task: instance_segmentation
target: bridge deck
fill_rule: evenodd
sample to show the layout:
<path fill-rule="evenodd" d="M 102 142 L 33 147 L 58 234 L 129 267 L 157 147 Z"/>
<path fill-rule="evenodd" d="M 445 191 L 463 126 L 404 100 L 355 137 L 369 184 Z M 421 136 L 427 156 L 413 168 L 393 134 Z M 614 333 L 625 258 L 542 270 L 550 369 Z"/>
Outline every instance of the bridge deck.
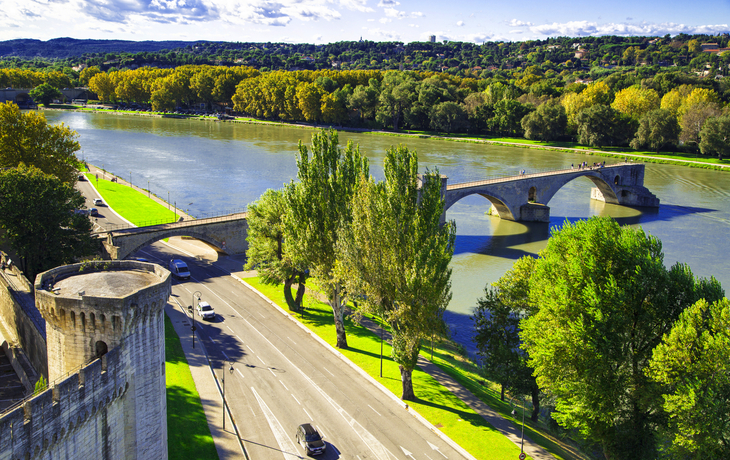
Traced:
<path fill-rule="evenodd" d="M 150 225 L 136 226 L 130 224 L 115 226 L 112 228 L 92 232 L 95 234 L 105 234 L 112 233 L 112 235 L 132 234 L 152 231 L 167 230 L 180 228 L 193 227 L 215 222 L 220 222 L 238 220 L 247 218 L 247 211 L 214 217 L 190 220 L 186 220 L 168 223 L 163 223 Z"/>
<path fill-rule="evenodd" d="M 524 175 L 506 176 L 490 179 L 447 185 L 447 191 L 456 190 L 491 184 L 518 181 L 532 178 L 553 176 L 567 174 L 575 174 L 593 170 L 608 169 L 615 167 L 630 165 L 635 165 L 638 163 L 623 162 L 599 167 L 588 166 L 581 168 L 574 168 L 555 170 L 549 170 L 529 173 Z"/>

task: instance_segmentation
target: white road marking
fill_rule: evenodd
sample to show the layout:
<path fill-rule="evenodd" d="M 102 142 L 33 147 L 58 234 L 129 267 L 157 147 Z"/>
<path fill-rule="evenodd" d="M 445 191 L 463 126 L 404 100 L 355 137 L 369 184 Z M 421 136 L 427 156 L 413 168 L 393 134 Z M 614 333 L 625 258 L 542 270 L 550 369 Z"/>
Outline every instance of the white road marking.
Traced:
<path fill-rule="evenodd" d="M 305 413 L 307 416 L 308 420 L 313 421 L 313 419 L 311 415 L 310 415 L 306 409 L 303 409 Z"/>
<path fill-rule="evenodd" d="M 435 445 L 427 441 L 428 444 L 431 449 L 436 451 L 441 454 L 444 458 L 448 458 L 446 455 L 439 450 L 438 446 Z"/>
<path fill-rule="evenodd" d="M 243 378 L 244 378 L 244 376 L 239 369 L 236 369 L 239 375 Z"/>
<path fill-rule="evenodd" d="M 225 326 L 233 333 L 234 333 L 235 336 L 235 333 L 232 328 L 229 327 L 229 326 Z"/>
<path fill-rule="evenodd" d="M 296 342 L 289 337 L 287 335 L 287 337 L 290 341 L 296 345 Z"/>
<path fill-rule="evenodd" d="M 380 416 L 382 415 L 371 406 L 369 404 L 368 407 L 369 407 L 379 416 Z"/>
<path fill-rule="evenodd" d="M 275 437 L 285 459 L 299 459 L 300 457 L 295 453 L 297 449 L 294 443 L 290 440 L 281 424 L 266 404 L 263 399 L 259 396 L 254 387 L 250 387 L 254 394 Z"/>
<path fill-rule="evenodd" d="M 298 367 L 293 363 L 256 328 L 243 318 L 252 330 L 259 334 L 263 339 L 269 343 L 274 350 L 278 351 L 281 356 L 285 359 L 292 368 L 297 370 L 307 382 L 325 398 L 360 438 L 367 447 L 372 451 L 376 458 L 383 460 L 389 460 L 397 458 L 384 446 L 380 442 L 380 441 L 351 416 L 325 392 L 318 386 Z M 312 421 L 311 415 L 307 414 Z"/>
<path fill-rule="evenodd" d="M 242 343 L 243 343 L 243 340 L 236 334 L 234 334 L 237 339 Z"/>
<path fill-rule="evenodd" d="M 277 376 L 273 369 L 272 368 L 268 368 L 268 369 L 272 374 L 274 377 L 278 377 Z"/>
<path fill-rule="evenodd" d="M 225 356 L 226 360 L 230 360 L 226 353 L 222 350 L 221 349 L 221 353 Z"/>
<path fill-rule="evenodd" d="M 411 452 L 410 452 L 403 447 L 401 445 L 400 447 L 406 457 L 411 457 L 412 459 L 414 458 Z"/>
<path fill-rule="evenodd" d="M 266 364 L 260 356 L 257 356 L 258 358 L 262 363 L 262 364 L 266 365 Z"/>
<path fill-rule="evenodd" d="M 336 375 L 334 374 L 325 367 L 322 367 L 322 369 L 323 369 L 327 372 L 334 377 Z"/>
<path fill-rule="evenodd" d="M 298 405 L 302 405 L 301 404 L 294 394 L 292 394 L 290 395 L 294 398 Z"/>
<path fill-rule="evenodd" d="M 283 381 L 279 380 L 280 382 L 284 387 L 287 391 L 290 391 L 284 383 Z"/>

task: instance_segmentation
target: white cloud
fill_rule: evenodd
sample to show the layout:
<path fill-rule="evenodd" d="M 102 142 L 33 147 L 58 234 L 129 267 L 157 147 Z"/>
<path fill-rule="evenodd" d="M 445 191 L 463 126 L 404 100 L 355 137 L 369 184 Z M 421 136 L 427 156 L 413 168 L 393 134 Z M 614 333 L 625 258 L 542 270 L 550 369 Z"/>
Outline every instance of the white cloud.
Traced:
<path fill-rule="evenodd" d="M 406 13 L 403 11 L 396 10 L 395 8 L 391 8 L 387 7 L 389 8 L 384 8 L 384 12 L 387 17 L 400 19 L 406 17 Z"/>
<path fill-rule="evenodd" d="M 425 17 L 425 15 L 423 12 L 415 11 L 417 12 L 412 12 L 410 13 L 410 17 L 414 18 L 419 17 Z"/>
<path fill-rule="evenodd" d="M 525 31 L 517 29 L 514 29 L 509 31 L 510 34 L 521 34 Z"/>
<path fill-rule="evenodd" d="M 375 10 L 371 8 L 366 5 L 367 0 L 340 0 L 340 3 L 348 9 L 363 12 L 374 12 Z"/>
<path fill-rule="evenodd" d="M 380 17 L 379 22 L 382 24 L 384 24 L 392 22 L 392 19 L 385 17 L 381 18 Z"/>
<path fill-rule="evenodd" d="M 380 0 L 377 6 L 380 7 L 390 7 L 400 5 L 399 1 L 393 0 Z"/>
<path fill-rule="evenodd" d="M 609 35 L 632 36 L 659 36 L 667 34 L 675 35 L 680 33 L 693 34 L 717 34 L 729 31 L 728 24 L 690 26 L 685 24 L 669 23 L 642 23 L 638 24 L 618 23 L 600 23 L 585 21 L 570 21 L 570 22 L 539 25 L 530 27 L 531 32 L 544 36 L 596 36 Z"/>
<path fill-rule="evenodd" d="M 457 26 L 462 27 L 465 25 L 464 21 L 458 21 L 456 24 Z"/>
<path fill-rule="evenodd" d="M 528 27 L 534 25 L 530 22 L 526 22 L 515 19 L 513 19 L 507 23 L 511 27 Z"/>

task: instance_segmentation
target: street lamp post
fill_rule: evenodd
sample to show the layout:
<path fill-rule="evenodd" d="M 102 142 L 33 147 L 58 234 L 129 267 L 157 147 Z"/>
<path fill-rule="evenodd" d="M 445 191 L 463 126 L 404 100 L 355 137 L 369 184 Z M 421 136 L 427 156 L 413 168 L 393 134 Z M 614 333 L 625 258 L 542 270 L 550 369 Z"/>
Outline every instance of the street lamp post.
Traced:
<path fill-rule="evenodd" d="M 202 294 L 200 291 L 195 291 L 192 295 L 191 305 L 188 307 L 192 320 L 192 324 L 191 328 L 192 334 L 192 343 L 194 349 L 195 347 L 195 337 L 196 325 L 194 313 L 195 298 L 197 297 L 199 304 Z"/>
<path fill-rule="evenodd" d="M 148 198 L 150 198 L 151 197 L 150 192 L 149 180 L 147 181 L 148 183 Z"/>
<path fill-rule="evenodd" d="M 132 186 L 132 173 L 130 170 L 130 179 L 129 184 L 131 188 Z"/>
<path fill-rule="evenodd" d="M 524 443 L 524 429 L 525 409 L 525 405 L 524 394 L 522 397 L 522 423 L 521 444 L 521 451 L 520 458 L 523 458 L 524 453 L 523 449 Z"/>
<path fill-rule="evenodd" d="M 381 344 L 380 351 L 380 376 L 382 379 L 383 363 L 383 345 L 384 323 L 382 318 L 380 318 L 381 324 L 380 323 L 381 328 L 381 332 L 380 336 L 381 340 L 380 346 Z"/>
<path fill-rule="evenodd" d="M 223 410 L 223 430 L 225 430 L 226 411 L 227 405 L 225 397 L 225 369 L 224 369 L 221 374 L 222 388 Z M 229 372 L 232 374 L 234 370 L 232 363 L 233 362 L 229 362 Z"/>

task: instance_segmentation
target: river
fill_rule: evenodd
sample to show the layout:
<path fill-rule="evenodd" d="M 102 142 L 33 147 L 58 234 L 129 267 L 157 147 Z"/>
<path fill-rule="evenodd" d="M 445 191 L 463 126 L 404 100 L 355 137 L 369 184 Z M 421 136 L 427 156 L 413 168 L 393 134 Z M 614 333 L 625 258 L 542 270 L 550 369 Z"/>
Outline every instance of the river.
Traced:
<path fill-rule="evenodd" d="M 537 254 L 545 245 L 551 228 L 562 224 L 566 219 L 572 221 L 596 215 L 613 217 L 623 224 L 639 226 L 662 241 L 667 267 L 679 261 L 689 264 L 696 276 L 714 276 L 725 286 L 730 286 L 730 260 L 727 256 L 730 227 L 730 173 L 669 165 L 646 164 L 645 186 L 661 199 L 659 210 L 635 209 L 590 200 L 591 181 L 582 177 L 566 185 L 550 202 L 550 223 L 516 223 L 485 215 L 491 203 L 479 196 L 467 197 L 450 208 L 446 218 L 457 222 L 457 235 L 452 280 L 453 296 L 446 315 L 453 337 L 472 352 L 470 315 L 486 284 L 497 280 L 520 256 Z M 78 132 L 82 158 L 140 186 L 170 201 L 193 216 L 200 217 L 244 209 L 268 188 L 278 188 L 296 177 L 296 153 L 299 140 L 309 144 L 312 130 L 307 128 L 93 113 L 45 111 L 50 123 L 61 122 Z M 385 149 L 400 142 L 418 151 L 421 170 L 438 168 L 453 183 L 477 180 L 500 175 L 515 175 L 521 170 L 533 171 L 564 168 L 585 161 L 590 163 L 604 159 L 587 155 L 439 140 L 340 132 L 340 144 L 353 141 L 369 159 L 371 174 L 378 179 L 383 177 L 382 165 Z"/>

